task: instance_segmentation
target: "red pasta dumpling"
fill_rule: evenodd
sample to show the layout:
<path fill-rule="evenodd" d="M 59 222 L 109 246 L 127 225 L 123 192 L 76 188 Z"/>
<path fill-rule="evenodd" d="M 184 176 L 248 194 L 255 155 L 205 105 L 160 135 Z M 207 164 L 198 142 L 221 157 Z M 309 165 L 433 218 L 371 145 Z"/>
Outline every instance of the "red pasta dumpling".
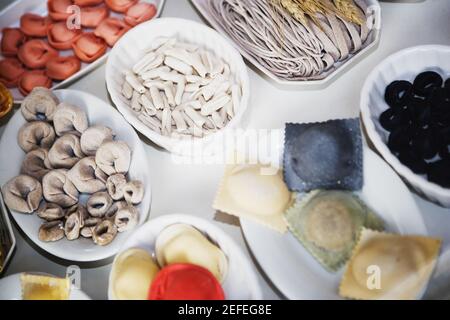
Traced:
<path fill-rule="evenodd" d="M 75 54 L 81 61 L 90 63 L 94 61 L 100 57 L 106 52 L 107 48 L 107 44 L 102 38 L 98 37 L 93 33 L 84 33 L 71 45 Z"/>
<path fill-rule="evenodd" d="M 99 26 L 95 29 L 94 33 L 99 37 L 103 38 L 110 47 L 112 47 L 122 35 L 126 33 L 130 28 L 124 21 L 117 18 L 109 18 L 102 21 Z"/>
<path fill-rule="evenodd" d="M 17 55 L 18 50 L 21 45 L 26 41 L 26 37 L 24 33 L 18 28 L 5 28 L 2 30 L 1 51 L 4 56 L 13 56 Z"/>
<path fill-rule="evenodd" d="M 124 21 L 131 26 L 136 26 L 136 25 L 149 20 L 153 18 L 156 14 L 157 10 L 155 5 L 148 3 L 143 2 L 135 4 L 128 9 L 124 18 Z"/>
<path fill-rule="evenodd" d="M 25 71 L 21 77 L 18 82 L 18 88 L 22 95 L 26 96 L 31 92 L 33 88 L 37 87 L 41 87 L 50 88 L 52 84 L 51 80 L 46 74 L 44 70 L 34 70 L 30 71 Z"/>
<path fill-rule="evenodd" d="M 64 80 L 66 79 L 81 69 L 81 61 L 77 57 L 73 56 L 58 56 L 60 57 L 55 57 L 49 60 L 46 65 L 46 72 L 49 77 L 55 80 Z"/>
<path fill-rule="evenodd" d="M 103 5 L 99 6 L 91 7 L 82 7 L 81 10 L 81 25 L 84 27 L 90 28 L 94 28 L 98 26 L 102 20 L 103 20 L 109 16 L 109 11 L 107 7 Z"/>
<path fill-rule="evenodd" d="M 60 50 L 64 50 L 71 49 L 73 43 L 82 33 L 81 29 L 69 29 L 65 22 L 56 22 L 58 23 L 51 24 L 48 29 L 47 34 L 48 41 L 51 46 L 56 49 Z"/>
<path fill-rule="evenodd" d="M 5 86 L 10 87 L 15 87 L 20 78 L 25 71 L 21 63 L 18 59 L 14 58 L 7 58 L 0 61 L 0 82 L 4 84 Z"/>
<path fill-rule="evenodd" d="M 28 36 L 35 37 L 45 37 L 49 23 L 49 19 L 47 17 L 43 17 L 39 15 L 31 13 L 26 13 L 20 17 L 20 28 L 23 33 Z"/>
<path fill-rule="evenodd" d="M 105 0 L 106 5 L 112 10 L 116 12 L 123 13 L 124 13 L 132 6 L 137 3 L 138 0 Z"/>
<path fill-rule="evenodd" d="M 58 21 L 62 21 L 67 19 L 71 14 L 74 14 L 72 12 L 68 11 L 68 6 L 69 8 L 73 4 L 72 0 L 48 0 L 47 3 L 48 13 L 52 20 Z"/>
<path fill-rule="evenodd" d="M 33 69 L 44 68 L 48 60 L 53 57 L 58 56 L 58 51 L 52 48 L 48 43 L 43 40 L 39 39 L 32 39 L 24 43 L 19 49 L 18 53 L 18 57 L 23 64 L 27 67 Z"/>
<path fill-rule="evenodd" d="M 103 0 L 74 0 L 74 4 L 80 6 L 80 7 L 91 6 L 99 5 L 99 4 L 103 3 Z"/>

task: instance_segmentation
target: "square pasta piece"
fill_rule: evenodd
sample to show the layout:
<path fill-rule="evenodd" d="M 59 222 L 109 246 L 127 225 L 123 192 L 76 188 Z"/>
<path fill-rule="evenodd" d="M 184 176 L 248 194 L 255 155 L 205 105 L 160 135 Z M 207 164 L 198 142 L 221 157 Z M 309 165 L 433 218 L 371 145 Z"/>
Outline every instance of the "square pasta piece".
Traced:
<path fill-rule="evenodd" d="M 312 256 L 326 269 L 331 272 L 337 271 L 348 259 L 358 239 L 363 226 L 375 227 L 382 229 L 384 224 L 382 220 L 368 209 L 368 207 L 358 198 L 350 192 L 342 191 L 337 191 L 315 190 L 308 194 L 287 211 L 285 216 L 289 229 L 292 233 Z"/>
<path fill-rule="evenodd" d="M 363 167 L 362 140 L 359 119 L 342 119 L 316 123 L 295 124 L 291 123 L 286 124 L 285 133 L 284 156 L 284 178 L 290 190 L 298 192 L 306 192 L 316 189 L 348 190 L 353 191 L 362 189 L 363 183 Z"/>
<path fill-rule="evenodd" d="M 408 300 L 420 298 L 424 291 L 436 264 L 441 245 L 441 240 L 420 236 L 407 236 L 390 234 L 364 229 L 346 269 L 339 288 L 339 293 L 342 297 L 355 299 Z"/>
<path fill-rule="evenodd" d="M 283 215 L 286 209 L 293 203 L 294 197 L 285 184 L 282 177 L 281 170 L 276 169 L 272 170 L 267 167 L 259 165 L 233 165 L 227 166 L 213 205 L 213 209 L 242 218 L 246 218 L 271 228 L 281 233 L 286 232 L 287 228 Z"/>
<path fill-rule="evenodd" d="M 22 291 L 22 296 L 23 300 L 65 300 L 69 299 L 70 293 L 70 280 L 67 278 L 59 278 L 50 276 L 33 274 L 24 273 L 20 276 Z"/>

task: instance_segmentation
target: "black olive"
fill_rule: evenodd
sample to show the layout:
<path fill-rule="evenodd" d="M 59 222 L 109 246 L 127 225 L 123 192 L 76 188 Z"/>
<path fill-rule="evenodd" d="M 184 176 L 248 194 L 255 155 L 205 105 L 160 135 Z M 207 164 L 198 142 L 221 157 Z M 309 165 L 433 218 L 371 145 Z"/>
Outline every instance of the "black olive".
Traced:
<path fill-rule="evenodd" d="M 408 120 L 409 119 L 405 119 L 405 116 L 400 108 L 389 108 L 381 114 L 379 120 L 382 127 L 388 131 L 391 131 L 401 125 L 407 122 Z"/>
<path fill-rule="evenodd" d="M 407 102 L 412 92 L 412 85 L 409 81 L 399 80 L 393 82 L 386 87 L 385 94 L 385 100 L 387 104 L 391 107 L 397 107 L 404 106 Z"/>
<path fill-rule="evenodd" d="M 411 150 L 410 149 L 406 149 L 399 153 L 399 161 L 408 167 L 414 172 L 418 174 L 425 174 L 427 171 L 427 163 L 420 157 Z"/>
<path fill-rule="evenodd" d="M 433 90 L 434 89 L 442 86 L 443 82 L 443 80 L 441 76 L 437 73 L 433 71 L 427 71 L 419 74 L 415 79 L 413 83 L 413 89 L 414 93 L 415 93 L 422 96 L 426 96 L 430 94 Z"/>
<path fill-rule="evenodd" d="M 429 164 L 428 167 L 428 180 L 437 184 L 445 188 L 450 188 L 450 160 L 447 159 L 443 159 Z"/>
<path fill-rule="evenodd" d="M 445 145 L 440 148 L 439 155 L 442 159 L 446 159 L 450 160 L 450 145 Z"/>
<path fill-rule="evenodd" d="M 388 146 L 391 151 L 395 153 L 395 152 L 399 152 L 410 147 L 410 145 L 412 138 L 412 131 L 410 127 L 406 126 L 407 127 L 400 127 L 393 130 L 389 136 L 388 141 Z"/>
<path fill-rule="evenodd" d="M 446 88 L 450 89 L 450 78 L 449 78 L 445 81 L 444 85 L 444 89 L 445 88 L 448 89 Z"/>
<path fill-rule="evenodd" d="M 430 128 L 426 129 L 423 129 L 416 133 L 416 136 L 412 140 L 411 145 L 413 151 L 417 153 L 417 155 L 425 159 L 431 159 L 436 156 L 439 150 L 439 144 L 436 140 L 433 134 L 433 130 Z"/>

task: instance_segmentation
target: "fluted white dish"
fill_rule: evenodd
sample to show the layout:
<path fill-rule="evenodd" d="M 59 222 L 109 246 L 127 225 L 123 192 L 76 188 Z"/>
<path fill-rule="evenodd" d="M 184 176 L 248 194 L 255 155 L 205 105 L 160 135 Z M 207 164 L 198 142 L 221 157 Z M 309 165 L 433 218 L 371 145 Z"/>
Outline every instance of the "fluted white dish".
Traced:
<path fill-rule="evenodd" d="M 257 277 L 257 272 L 247 256 L 243 253 L 242 249 L 225 232 L 212 222 L 191 215 L 181 214 L 168 214 L 153 219 L 146 223 L 133 233 L 122 246 L 120 251 L 113 263 L 114 264 L 121 252 L 131 248 L 141 248 L 154 255 L 156 238 L 162 230 L 171 225 L 181 223 L 193 226 L 208 237 L 219 246 L 226 256 L 228 264 L 227 274 L 222 285 L 227 300 L 258 300 L 262 299 L 262 292 Z M 112 289 L 111 272 L 110 274 L 108 292 L 108 298 L 114 300 L 115 298 Z"/>
<path fill-rule="evenodd" d="M 0 12 L 0 29 L 7 27 L 18 27 L 21 15 L 25 13 L 30 12 L 41 15 L 48 15 L 47 5 L 47 1 L 39 0 L 27 0 L 25 1 L 14 1 Z M 65 80 L 57 82 L 53 82 L 52 89 L 58 89 L 66 87 L 70 84 L 94 70 L 104 63 L 111 49 L 109 47 L 106 53 L 93 62 L 91 63 L 82 63 L 80 70 Z M 155 5 L 157 9 L 156 15 L 152 19 L 158 18 L 161 14 L 166 0 L 141 0 Z M 20 103 L 24 97 L 17 88 L 11 89 L 15 103 Z M 64 50 L 60 52 L 61 56 L 73 55 L 72 50 Z M 117 13 L 111 12 L 110 17 L 119 16 Z M 1 33 L 0 35 L 0 41 L 1 39 Z"/>
<path fill-rule="evenodd" d="M 150 47 L 154 39 L 161 37 L 175 37 L 179 40 L 197 45 L 212 52 L 216 56 L 223 59 L 230 66 L 230 70 L 237 84 L 241 86 L 242 95 L 238 110 L 235 115 L 224 128 L 203 138 L 194 139 L 196 146 L 202 150 L 208 150 L 208 146 L 213 146 L 222 142 L 226 132 L 244 126 L 248 120 L 246 116 L 250 92 L 249 78 L 246 66 L 239 52 L 235 49 L 216 31 L 204 25 L 194 21 L 176 18 L 162 18 L 150 21 L 141 24 L 131 30 L 118 41 L 111 52 L 106 65 L 106 84 L 112 100 L 119 111 L 129 123 L 145 136 L 158 145 L 173 153 L 181 155 L 193 155 L 192 139 L 184 141 L 180 139 L 162 135 L 154 131 L 139 120 L 137 114 L 128 105 L 127 100 L 121 93 L 122 85 L 124 81 L 124 72 L 130 69 L 144 54 L 146 49 Z"/>
<path fill-rule="evenodd" d="M 133 129 L 114 108 L 102 100 L 90 94 L 75 90 L 55 90 L 55 95 L 62 101 L 78 106 L 84 110 L 87 114 L 90 125 L 103 125 L 112 129 L 115 135 L 115 139 L 126 142 L 132 151 L 130 168 L 128 174 L 130 178 L 142 181 L 145 189 L 144 200 L 136 207 L 139 211 L 139 224 L 144 224 L 149 214 L 151 203 L 151 181 L 146 153 L 141 140 Z M 98 246 L 91 239 L 81 238 L 70 242 L 65 238 L 55 242 L 44 242 L 38 239 L 38 230 L 43 221 L 35 214 L 24 214 L 11 210 L 12 217 L 27 236 L 40 248 L 53 255 L 66 260 L 83 262 L 100 260 L 108 258 L 116 254 L 124 240 L 130 235 L 132 231 L 118 233 L 115 239 L 108 246 Z M 19 129 L 26 122 L 19 110 L 9 121 L 1 137 L 0 144 L 0 186 L 2 186 L 13 177 L 20 174 L 21 165 L 25 156 L 24 152 L 17 143 L 17 137 Z M 86 195 L 82 195 L 82 200 L 86 200 Z"/>
<path fill-rule="evenodd" d="M 385 87 L 395 80 L 407 80 L 412 82 L 419 73 L 430 70 L 435 71 L 445 78 L 450 78 L 450 46 L 434 45 L 425 45 L 408 48 L 400 51 L 390 56 L 380 63 L 370 74 L 366 80 L 362 90 L 360 104 L 362 120 L 366 129 L 367 135 L 375 147 L 382 156 L 407 183 L 418 193 L 427 199 L 440 205 L 446 207 L 450 207 L 450 189 L 444 188 L 427 180 L 425 175 L 420 175 L 415 173 L 406 166 L 402 164 L 399 160 L 389 149 L 387 145 L 389 133 L 380 125 L 379 118 L 380 114 L 389 108 L 384 99 Z"/>
<path fill-rule="evenodd" d="M 253 56 L 249 54 L 227 34 L 222 26 L 214 18 L 208 7 L 208 2 L 215 0 L 190 0 L 194 6 L 208 23 L 230 41 L 231 44 L 239 50 L 243 57 L 258 69 L 264 77 L 281 88 L 288 89 L 318 89 L 326 87 L 329 83 L 348 70 L 359 61 L 373 52 L 376 48 L 379 42 L 381 34 L 381 8 L 377 0 L 364 0 L 369 8 L 367 14 L 368 18 L 368 25 L 372 32 L 370 36 L 363 46 L 361 50 L 355 54 L 351 55 L 345 60 L 337 62 L 333 68 L 325 72 L 322 79 L 290 81 L 279 77 L 265 67 L 260 63 Z"/>

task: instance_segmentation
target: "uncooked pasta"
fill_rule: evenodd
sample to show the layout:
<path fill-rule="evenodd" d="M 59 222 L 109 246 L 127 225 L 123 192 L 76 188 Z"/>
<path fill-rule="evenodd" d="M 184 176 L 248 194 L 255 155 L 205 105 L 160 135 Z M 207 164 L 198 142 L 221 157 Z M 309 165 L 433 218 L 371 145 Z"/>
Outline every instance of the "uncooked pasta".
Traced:
<path fill-rule="evenodd" d="M 290 80 L 300 80 L 319 79 L 324 77 L 326 72 L 333 68 L 337 62 L 347 59 L 352 54 L 360 50 L 368 37 L 369 31 L 365 23 L 359 24 L 346 19 L 339 12 L 341 7 L 334 7 L 334 3 L 329 0 L 324 0 L 326 5 L 337 9 L 320 12 L 315 12 L 314 16 L 305 14 L 299 19 L 295 18 L 293 12 L 296 1 L 288 0 L 209 0 L 208 4 L 211 14 L 231 39 L 243 50 L 250 55 L 269 71 L 281 79 Z M 364 1 L 356 0 L 354 5 L 353 0 L 345 0 L 348 5 L 352 5 L 353 16 L 358 15 L 364 18 Z"/>

